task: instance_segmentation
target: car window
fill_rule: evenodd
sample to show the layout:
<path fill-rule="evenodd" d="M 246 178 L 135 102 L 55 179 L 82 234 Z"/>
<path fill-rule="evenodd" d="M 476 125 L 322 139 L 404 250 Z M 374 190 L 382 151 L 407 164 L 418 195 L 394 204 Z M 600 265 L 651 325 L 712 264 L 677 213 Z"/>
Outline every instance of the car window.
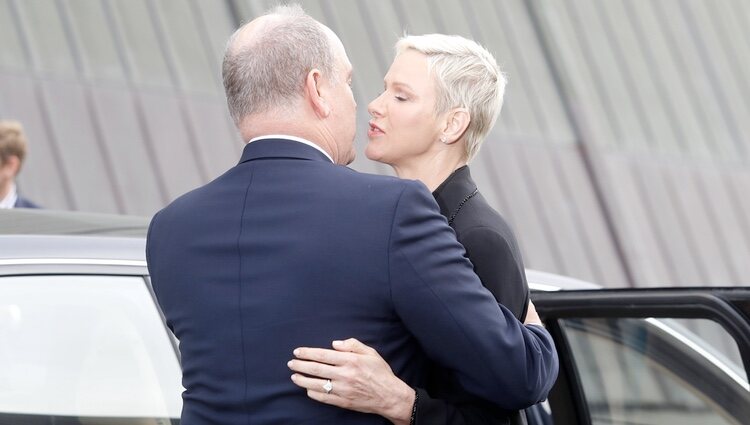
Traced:
<path fill-rule="evenodd" d="M 159 424 L 174 423 L 180 415 L 181 401 L 180 370 L 174 349 L 143 278 L 123 276 L 13 276 L 0 278 L 0 424 L 37 423 L 76 423 Z"/>
<path fill-rule="evenodd" d="M 667 319 L 600 318 L 560 319 L 561 326 L 571 351 L 589 411 L 592 424 L 726 424 L 740 424 L 747 419 L 748 393 L 747 377 L 743 368 L 728 358 L 740 358 L 737 346 L 727 334 L 726 340 L 731 342 L 722 347 L 724 352 L 734 350 L 731 356 L 724 356 L 681 324 L 694 321 L 695 328 L 705 328 L 712 323 L 714 332 L 725 332 L 722 327 L 706 319 L 683 319 L 680 324 Z"/>

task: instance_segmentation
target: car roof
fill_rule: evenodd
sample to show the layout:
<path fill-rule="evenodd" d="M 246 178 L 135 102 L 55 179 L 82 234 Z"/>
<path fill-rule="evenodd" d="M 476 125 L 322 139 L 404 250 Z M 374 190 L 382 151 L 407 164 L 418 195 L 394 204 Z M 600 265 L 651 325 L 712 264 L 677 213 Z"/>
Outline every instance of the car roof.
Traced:
<path fill-rule="evenodd" d="M 32 209 L 12 209 L 0 211 L 0 260 L 19 259 L 96 259 L 145 261 L 145 239 L 150 218 L 104 214 Z"/>
<path fill-rule="evenodd" d="M 0 209 L 0 234 L 5 235 L 12 234 L 21 235 L 67 235 L 90 236 L 107 236 L 145 238 L 151 218 L 145 217 L 90 213 L 35 209 Z"/>
<path fill-rule="evenodd" d="M 57 259 L 120 260 L 145 262 L 145 239 L 150 219 L 145 217 L 47 210 L 23 209 L 0 210 L 0 260 L 23 259 Z M 537 291 L 549 291 L 587 289 L 600 289 L 600 286 L 582 280 L 527 268 L 526 273 L 530 289 Z"/>

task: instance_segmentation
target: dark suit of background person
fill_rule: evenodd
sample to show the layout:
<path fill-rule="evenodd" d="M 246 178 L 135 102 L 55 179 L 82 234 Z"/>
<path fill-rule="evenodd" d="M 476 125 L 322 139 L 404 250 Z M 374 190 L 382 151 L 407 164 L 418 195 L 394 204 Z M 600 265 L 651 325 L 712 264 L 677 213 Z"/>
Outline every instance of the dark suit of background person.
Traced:
<path fill-rule="evenodd" d="M 212 182 L 175 200 L 152 219 L 147 242 L 147 259 L 155 293 L 170 328 L 179 340 L 183 372 L 183 425 L 210 423 L 233 424 L 367 424 L 388 423 L 382 417 L 354 412 L 315 402 L 291 382 L 286 362 L 295 346 L 327 346 L 332 340 L 355 337 L 377 349 L 399 377 L 415 387 L 424 384 L 428 359 L 456 371 L 457 379 L 464 389 L 509 409 L 530 405 L 545 397 L 552 383 L 543 380 L 556 374 L 557 362 L 551 337 L 541 327 L 525 327 L 483 287 L 430 194 L 421 183 L 360 173 L 333 164 L 318 150 L 292 140 L 256 140 L 246 146 L 239 164 Z"/>
<path fill-rule="evenodd" d="M 38 205 L 26 199 L 19 196 L 16 201 L 14 208 L 31 208 L 36 209 L 40 208 Z"/>
<path fill-rule="evenodd" d="M 512 230 L 505 220 L 487 202 L 472 179 L 468 166 L 462 166 L 449 176 L 433 193 L 443 215 L 455 231 L 457 239 L 466 248 L 466 253 L 483 285 L 491 291 L 497 301 L 507 308 L 520 320 L 525 319 L 529 298 L 529 291 L 520 250 Z M 517 412 L 506 412 L 488 403 L 484 403 L 466 394 L 451 377 L 451 372 L 435 366 L 429 374 L 430 379 L 425 389 L 419 389 L 419 404 L 415 425 L 446 424 L 454 425 L 469 424 L 517 424 L 526 422 Z"/>

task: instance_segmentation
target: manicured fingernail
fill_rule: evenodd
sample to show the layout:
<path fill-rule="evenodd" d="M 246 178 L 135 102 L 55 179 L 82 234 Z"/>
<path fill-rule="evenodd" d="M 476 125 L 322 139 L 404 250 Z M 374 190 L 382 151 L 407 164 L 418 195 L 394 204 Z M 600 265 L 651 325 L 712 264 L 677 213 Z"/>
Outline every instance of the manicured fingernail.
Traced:
<path fill-rule="evenodd" d="M 291 379 L 292 381 L 296 381 L 297 379 L 297 374 L 293 374 L 292 376 L 291 374 Z"/>
<path fill-rule="evenodd" d="M 294 350 L 293 353 L 295 356 L 299 356 L 300 352 L 300 349 L 298 348 Z"/>
<path fill-rule="evenodd" d="M 288 361 L 287 366 L 291 368 L 292 366 L 292 361 L 290 361 L 292 360 Z"/>
<path fill-rule="evenodd" d="M 336 347 L 340 347 L 343 343 L 343 341 L 338 340 L 334 340 L 332 343 L 333 346 Z"/>

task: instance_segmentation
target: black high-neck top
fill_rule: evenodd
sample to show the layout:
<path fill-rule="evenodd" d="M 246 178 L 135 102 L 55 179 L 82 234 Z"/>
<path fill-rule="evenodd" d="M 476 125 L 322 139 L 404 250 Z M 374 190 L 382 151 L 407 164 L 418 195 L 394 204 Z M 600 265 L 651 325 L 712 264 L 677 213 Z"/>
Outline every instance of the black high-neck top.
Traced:
<path fill-rule="evenodd" d="M 520 251 L 515 237 L 510 227 L 500 214 L 492 208 L 478 190 L 471 176 L 468 166 L 463 166 L 450 175 L 433 193 L 442 213 L 454 230 L 458 240 L 465 248 L 467 258 L 473 263 L 475 272 L 498 301 L 522 321 L 526 314 L 529 292 Z M 519 412 L 509 412 L 471 396 L 460 387 L 451 371 L 433 366 L 425 389 L 417 388 L 418 401 L 415 425 L 512 425 L 526 423 Z"/>
<path fill-rule="evenodd" d="M 463 166 L 450 175 L 433 193 L 442 214 L 446 217 L 456 233 L 457 239 L 465 247 L 467 258 L 473 263 L 475 271 L 484 285 L 492 292 L 496 299 L 522 321 L 525 317 L 529 294 L 522 258 L 517 241 L 511 228 L 499 213 L 492 208 L 478 190 L 472 178 L 468 166 Z"/>

